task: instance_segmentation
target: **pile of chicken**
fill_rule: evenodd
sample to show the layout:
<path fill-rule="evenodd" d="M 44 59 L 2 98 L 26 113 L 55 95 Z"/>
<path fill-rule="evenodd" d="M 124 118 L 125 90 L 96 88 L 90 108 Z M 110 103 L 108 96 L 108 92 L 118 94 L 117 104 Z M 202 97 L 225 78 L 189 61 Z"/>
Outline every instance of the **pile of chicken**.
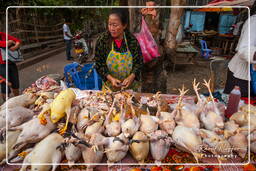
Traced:
<path fill-rule="evenodd" d="M 158 93 L 152 96 L 140 96 L 136 93 L 127 91 L 114 92 L 108 91 L 80 91 L 72 88 L 64 89 L 55 81 L 45 77 L 31 86 L 21 95 L 8 100 L 8 109 L 6 103 L 1 106 L 0 117 L 1 140 L 0 147 L 0 161 L 5 164 L 6 148 L 9 162 L 18 162 L 24 160 L 21 170 L 25 170 L 31 164 L 31 170 L 44 171 L 56 169 L 65 156 L 70 166 L 82 160 L 84 164 L 91 164 L 86 169 L 91 170 L 96 166 L 92 163 L 101 163 L 105 154 L 108 163 L 117 163 L 126 157 L 129 152 L 138 163 L 143 163 L 150 153 L 156 163 L 160 163 L 167 155 L 171 146 L 174 146 L 181 150 L 191 153 L 198 162 L 207 152 L 221 156 L 218 160 L 226 158 L 225 155 L 236 154 L 244 158 L 248 151 L 248 144 L 250 140 L 251 151 L 256 153 L 256 108 L 248 105 L 241 106 L 238 112 L 233 115 L 229 120 L 225 120 L 223 112 L 213 97 L 210 90 L 210 81 L 202 83 L 209 89 L 209 99 L 199 95 L 199 83 L 193 82 L 193 86 L 198 102 L 189 103 L 184 100 L 185 94 L 189 90 L 179 89 L 180 94 L 176 103 L 172 109 L 164 98 Z M 34 165 L 39 163 L 50 165 Z M 248 123 L 250 118 L 250 130 Z"/>

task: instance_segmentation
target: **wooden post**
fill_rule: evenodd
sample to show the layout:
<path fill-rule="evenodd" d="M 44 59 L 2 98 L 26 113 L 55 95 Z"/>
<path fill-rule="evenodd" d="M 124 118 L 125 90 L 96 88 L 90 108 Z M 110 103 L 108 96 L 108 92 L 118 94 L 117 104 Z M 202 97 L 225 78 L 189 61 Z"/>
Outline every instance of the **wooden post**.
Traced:
<path fill-rule="evenodd" d="M 184 9 L 182 8 L 171 8 L 170 18 L 169 21 L 168 28 L 165 40 L 165 47 L 170 50 L 172 51 L 173 50 L 176 48 L 176 37 L 180 23 L 180 19 L 183 13 Z M 174 6 L 181 6 L 185 5 L 185 0 L 171 0 L 171 5 Z"/>
<path fill-rule="evenodd" d="M 36 16 L 35 12 L 33 16 L 34 29 L 36 38 L 36 42 L 39 42 L 38 36 L 38 32 L 36 24 L 35 16 L 36 18 L 35 14 Z"/>
<path fill-rule="evenodd" d="M 135 23 L 136 25 L 135 18 L 136 18 L 135 15 L 135 8 L 129 8 L 129 28 L 130 32 L 132 32 L 133 33 L 135 29 Z M 128 0 L 128 6 L 136 6 L 136 0 Z"/>

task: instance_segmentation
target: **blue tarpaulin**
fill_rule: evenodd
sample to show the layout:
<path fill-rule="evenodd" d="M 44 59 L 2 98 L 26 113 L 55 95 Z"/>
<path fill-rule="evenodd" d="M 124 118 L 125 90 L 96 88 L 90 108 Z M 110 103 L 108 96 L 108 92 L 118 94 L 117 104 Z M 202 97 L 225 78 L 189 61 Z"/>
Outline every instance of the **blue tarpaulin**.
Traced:
<path fill-rule="evenodd" d="M 186 10 L 185 18 L 185 22 L 184 27 L 187 28 L 189 27 L 189 24 L 192 24 L 192 29 L 191 27 L 190 31 L 194 31 L 199 32 L 204 30 L 205 17 L 206 13 L 204 12 L 187 11 Z"/>
<path fill-rule="evenodd" d="M 218 30 L 220 34 L 224 34 L 229 33 L 230 28 L 235 22 L 236 18 L 237 17 L 231 14 L 221 14 L 219 20 L 219 25 Z"/>
<path fill-rule="evenodd" d="M 205 24 L 206 12 L 190 11 L 186 11 L 185 16 L 184 25 L 184 29 L 189 28 L 189 25 L 192 24 L 192 28 L 190 28 L 190 32 L 191 31 L 199 32 L 204 31 Z M 219 20 L 218 28 L 218 32 L 221 34 L 225 34 L 229 32 L 231 26 L 235 23 L 236 17 L 230 13 L 220 13 Z"/>

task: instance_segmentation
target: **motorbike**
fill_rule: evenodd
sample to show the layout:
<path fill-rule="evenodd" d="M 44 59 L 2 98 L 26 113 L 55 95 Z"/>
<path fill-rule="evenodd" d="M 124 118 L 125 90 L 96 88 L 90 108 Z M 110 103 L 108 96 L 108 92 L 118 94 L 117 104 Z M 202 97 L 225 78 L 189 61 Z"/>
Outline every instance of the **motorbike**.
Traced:
<path fill-rule="evenodd" d="M 74 37 L 74 45 L 75 53 L 77 57 L 78 61 L 80 64 L 85 63 L 89 56 L 89 52 L 88 47 L 84 38 L 83 37 L 82 38 L 83 32 L 78 31 Z"/>

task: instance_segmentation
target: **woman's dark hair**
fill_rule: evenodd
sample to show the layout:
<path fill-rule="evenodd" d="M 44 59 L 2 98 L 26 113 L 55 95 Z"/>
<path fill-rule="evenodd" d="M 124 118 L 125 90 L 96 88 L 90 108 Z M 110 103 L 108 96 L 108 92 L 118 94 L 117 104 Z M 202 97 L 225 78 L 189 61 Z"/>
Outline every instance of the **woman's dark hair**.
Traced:
<path fill-rule="evenodd" d="M 128 9 L 124 8 L 113 8 L 110 13 L 109 15 L 114 14 L 118 16 L 120 18 L 122 25 L 124 25 L 128 24 L 128 20 L 129 14 Z"/>

